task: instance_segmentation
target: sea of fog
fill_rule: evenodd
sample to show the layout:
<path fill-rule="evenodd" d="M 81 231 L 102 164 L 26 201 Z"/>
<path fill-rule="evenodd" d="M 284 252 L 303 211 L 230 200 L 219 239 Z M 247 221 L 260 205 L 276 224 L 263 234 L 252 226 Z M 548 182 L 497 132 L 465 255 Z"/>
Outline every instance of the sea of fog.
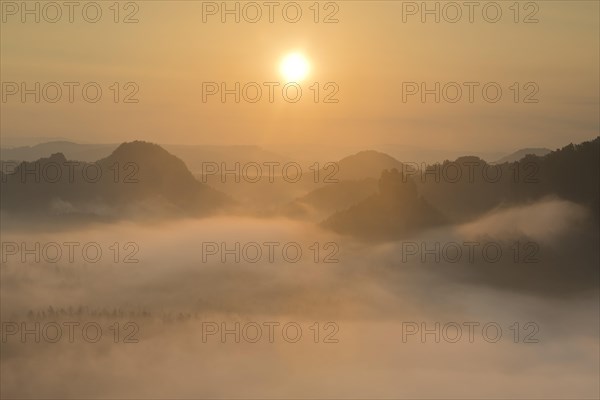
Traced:
<path fill-rule="evenodd" d="M 448 226 L 396 241 L 369 244 L 325 231 L 312 224 L 286 219 L 223 217 L 165 222 L 98 224 L 66 229 L 2 230 L 1 301 L 2 336 L 0 361 L 3 398 L 507 398 L 598 398 L 600 366 L 598 287 L 588 282 L 586 272 L 597 259 L 597 247 L 587 245 L 597 238 L 586 236 L 587 215 L 583 209 L 566 201 L 550 200 L 517 208 L 500 210 L 461 226 Z"/>

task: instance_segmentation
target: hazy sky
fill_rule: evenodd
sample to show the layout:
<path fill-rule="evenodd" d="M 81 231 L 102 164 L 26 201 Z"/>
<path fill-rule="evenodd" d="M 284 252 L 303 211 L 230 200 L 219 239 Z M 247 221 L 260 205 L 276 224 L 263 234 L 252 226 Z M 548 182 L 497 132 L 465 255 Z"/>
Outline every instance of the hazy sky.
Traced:
<path fill-rule="evenodd" d="M 507 151 L 532 146 L 553 148 L 599 135 L 599 3 L 595 1 L 545 1 L 520 3 L 517 24 L 513 1 L 499 1 L 502 15 L 498 23 L 486 22 L 496 16 L 494 7 L 482 11 L 485 1 L 473 11 L 473 23 L 469 22 L 469 9 L 463 6 L 461 19 L 454 24 L 443 20 L 455 17 L 456 10 L 439 3 L 441 23 L 435 23 L 433 14 L 422 24 L 420 12 L 409 16 L 411 2 L 363 1 L 319 3 L 319 23 L 315 23 L 313 1 L 297 2 L 303 15 L 297 24 L 284 20 L 281 2 L 273 11 L 274 22 L 269 22 L 269 8 L 262 6 L 262 17 L 254 24 L 230 15 L 224 24 L 219 13 L 203 17 L 204 2 L 198 1 L 143 1 L 121 6 L 119 22 L 132 12 L 139 23 L 115 23 L 112 2 L 100 2 L 103 17 L 96 24 L 84 21 L 81 7 L 75 9 L 71 24 L 66 7 L 58 23 L 45 22 L 43 9 L 38 24 L 30 14 L 22 24 L 20 11 L 3 1 L 1 47 L 3 94 L 1 130 L 4 137 L 59 136 L 86 142 L 116 142 L 139 139 L 162 143 L 211 144 L 303 145 L 328 146 L 339 144 L 366 147 L 389 144 L 457 150 Z M 298 103 L 287 103 L 276 87 L 274 102 L 269 103 L 266 82 L 285 82 L 278 68 L 282 57 L 293 52 L 301 52 L 311 65 L 308 77 L 300 84 L 304 92 Z M 19 84 L 80 82 L 70 104 L 66 86 L 58 103 L 34 102 L 31 94 L 23 104 L 19 94 L 8 95 L 7 81 Z M 229 88 L 251 82 L 262 84 L 263 98 L 256 103 L 234 102 L 231 94 L 223 104 L 218 94 L 203 101 L 203 82 L 225 82 Z M 431 94 L 423 104 L 418 93 L 403 100 L 403 82 L 426 82 L 428 87 L 456 81 L 463 91 L 460 101 L 435 103 Z M 137 105 L 113 101 L 112 83 L 120 82 L 120 100 L 133 89 L 123 85 L 133 81 L 139 88 Z M 88 82 L 97 82 L 103 90 L 101 100 L 94 104 L 82 100 L 81 87 Z M 495 81 L 502 89 L 502 99 L 494 104 L 483 100 L 481 87 Z M 324 96 L 333 90 L 328 81 L 338 86 L 337 103 L 323 103 Z M 471 104 L 463 82 L 478 82 Z M 514 82 L 520 82 L 519 103 L 514 102 Z M 320 102 L 313 101 L 315 81 L 320 87 Z M 536 103 L 522 103 L 527 95 L 535 91 Z M 333 11 L 338 23 L 322 22 Z M 45 17 L 51 20 L 57 11 L 47 8 Z M 286 16 L 293 19 L 296 9 L 288 7 Z M 253 18 L 256 10 L 247 8 L 246 18 Z M 523 23 L 528 15 L 539 23 Z M 455 89 L 449 86 L 448 97 L 454 97 Z M 95 9 L 87 9 L 88 17 L 94 17 Z M 49 87 L 48 96 L 54 96 L 54 89 Z"/>

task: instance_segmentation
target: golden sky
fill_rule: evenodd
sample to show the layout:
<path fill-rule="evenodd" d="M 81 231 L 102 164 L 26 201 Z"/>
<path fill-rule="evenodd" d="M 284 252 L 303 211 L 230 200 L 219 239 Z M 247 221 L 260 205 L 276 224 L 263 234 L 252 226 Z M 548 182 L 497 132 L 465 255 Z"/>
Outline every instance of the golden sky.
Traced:
<path fill-rule="evenodd" d="M 31 94 L 23 104 L 19 93 L 3 98 L 1 128 L 2 136 L 58 136 L 84 142 L 117 142 L 138 139 L 162 143 L 202 144 L 311 145 L 350 145 L 368 148 L 375 145 L 390 144 L 450 149 L 507 150 L 532 146 L 553 148 L 599 135 L 599 1 L 554 1 L 520 2 L 517 23 L 511 1 L 499 1 L 503 16 L 495 23 L 486 21 L 480 8 L 473 12 L 473 22 L 469 22 L 466 7 L 459 22 L 435 21 L 432 15 L 423 24 L 421 14 L 407 15 L 411 2 L 393 1 L 359 1 L 319 2 L 319 22 L 315 24 L 314 1 L 296 1 L 303 13 L 299 23 L 286 22 L 281 11 L 286 2 L 278 3 L 270 23 L 265 6 L 262 17 L 255 24 L 229 15 L 223 24 L 220 14 L 203 16 L 203 9 L 217 3 L 197 1 L 154 1 L 122 2 L 117 24 L 111 2 L 98 1 L 103 13 L 98 23 L 84 21 L 81 9 L 75 9 L 73 24 L 64 13 L 57 23 L 44 22 L 35 23 L 30 15 L 24 24 L 19 9 L 13 16 L 12 2 L 2 1 L 1 52 L 3 96 L 10 82 L 44 85 L 49 82 L 97 82 L 103 90 L 100 102 L 90 104 L 81 98 L 81 89 L 75 89 L 75 102 L 69 103 L 65 88 L 58 103 L 34 102 Z M 303 97 L 296 103 L 287 103 L 279 93 L 270 104 L 265 86 L 261 101 L 234 103 L 232 94 L 224 104 L 218 95 L 202 100 L 203 82 L 224 82 L 228 85 L 285 81 L 278 69 L 283 56 L 298 51 L 310 62 L 310 73 L 302 83 Z M 459 102 L 421 102 L 418 94 L 403 102 L 403 86 L 407 82 L 425 83 L 432 88 L 436 82 L 479 82 L 473 102 L 468 102 L 466 86 Z M 491 81 L 503 88 L 502 99 L 494 104 L 484 101 L 480 88 Z M 123 87 L 129 81 L 138 86 L 137 103 L 121 102 L 133 86 Z M 336 86 L 338 103 L 324 103 L 322 98 Z M 522 103 L 525 96 L 537 87 L 536 103 Z M 119 102 L 114 103 L 112 83 L 120 83 Z M 514 102 L 513 83 L 519 82 L 519 102 Z M 138 23 L 123 23 L 123 19 L 132 12 Z M 338 23 L 323 23 L 327 15 L 333 12 Z M 523 23 L 524 19 L 533 12 L 538 23 Z M 319 103 L 313 101 L 315 83 L 319 84 Z M 55 12 L 48 8 L 46 17 L 52 18 Z"/>

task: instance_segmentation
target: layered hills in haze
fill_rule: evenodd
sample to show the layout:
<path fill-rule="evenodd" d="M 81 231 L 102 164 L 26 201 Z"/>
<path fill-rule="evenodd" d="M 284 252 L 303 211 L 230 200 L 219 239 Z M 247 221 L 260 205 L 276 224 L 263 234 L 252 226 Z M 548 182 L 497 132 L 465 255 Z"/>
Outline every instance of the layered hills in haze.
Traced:
<path fill-rule="evenodd" d="M 129 218 L 137 216 L 205 216 L 238 204 L 237 210 L 248 214 L 277 215 L 310 220 L 336 232 L 376 240 L 394 239 L 430 227 L 452 223 L 465 223 L 498 208 L 530 203 L 552 196 L 584 206 L 597 222 L 599 203 L 600 138 L 577 145 L 569 145 L 543 156 L 529 154 L 517 161 L 490 164 L 478 157 L 466 156 L 450 161 L 430 165 L 402 162 L 384 153 L 367 150 L 344 158 L 320 170 L 307 170 L 300 180 L 290 183 L 278 176 L 255 183 L 234 179 L 224 182 L 218 174 L 209 178 L 192 174 L 185 162 L 158 145 L 144 142 L 123 143 L 109 155 L 94 162 L 74 162 L 60 152 L 29 162 L 4 164 L 2 176 L 1 207 L 3 212 L 21 216 L 70 215 Z M 195 165 L 202 165 L 203 159 L 194 158 Z M 256 154 L 251 148 L 245 158 Z"/>
<path fill-rule="evenodd" d="M 23 162 L 15 166 L 13 173 L 2 173 L 2 210 L 23 215 L 84 215 L 109 217 L 154 216 L 162 214 L 169 215 L 205 215 L 231 203 L 227 196 L 197 181 L 182 161 L 157 145 L 140 141 L 122 144 L 107 157 L 93 163 L 70 161 L 60 152 L 33 162 Z"/>

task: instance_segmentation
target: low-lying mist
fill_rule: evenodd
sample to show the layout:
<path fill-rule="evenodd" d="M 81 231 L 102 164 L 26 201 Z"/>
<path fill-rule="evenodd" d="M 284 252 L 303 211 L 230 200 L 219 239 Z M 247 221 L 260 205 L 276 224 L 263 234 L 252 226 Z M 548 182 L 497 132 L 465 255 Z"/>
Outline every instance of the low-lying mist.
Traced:
<path fill-rule="evenodd" d="M 144 224 L 129 222 L 93 225 L 78 229 L 30 232 L 3 230 L 1 279 L 2 351 L 2 397 L 13 398 L 51 397 L 56 398 L 322 398 L 597 398 L 599 366 L 598 241 L 597 227 L 589 226 L 586 209 L 562 200 L 547 199 L 538 203 L 495 211 L 467 224 L 432 229 L 401 241 L 367 243 L 318 228 L 315 224 L 280 218 L 219 217 Z M 93 322 L 103 329 L 97 342 L 82 337 L 80 327 Z M 71 343 L 63 323 L 79 322 Z M 39 344 L 32 333 L 23 335 L 23 322 L 30 331 L 40 323 Z M 63 327 L 63 337 L 53 344 L 54 330 L 54 323 Z"/>

